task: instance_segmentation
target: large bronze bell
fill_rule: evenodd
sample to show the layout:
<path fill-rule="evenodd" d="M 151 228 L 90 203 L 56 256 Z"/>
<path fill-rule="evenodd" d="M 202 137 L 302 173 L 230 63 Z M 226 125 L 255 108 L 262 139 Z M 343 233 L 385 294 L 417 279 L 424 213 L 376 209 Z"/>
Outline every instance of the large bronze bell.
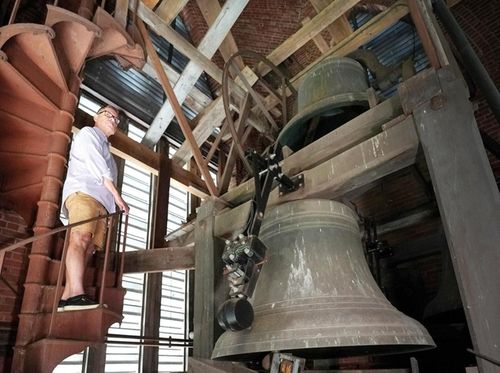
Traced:
<path fill-rule="evenodd" d="M 398 311 L 389 303 L 375 283 L 364 258 L 356 216 L 347 206 L 333 201 L 316 199 L 293 201 L 267 210 L 261 231 L 261 239 L 267 247 L 267 261 L 263 266 L 252 299 L 255 317 L 251 328 L 239 332 L 227 331 L 217 341 L 212 357 L 217 359 L 234 360 L 257 359 L 272 351 L 290 352 L 298 356 L 309 358 L 325 358 L 371 354 L 390 354 L 433 348 L 435 343 L 422 325 Z"/>

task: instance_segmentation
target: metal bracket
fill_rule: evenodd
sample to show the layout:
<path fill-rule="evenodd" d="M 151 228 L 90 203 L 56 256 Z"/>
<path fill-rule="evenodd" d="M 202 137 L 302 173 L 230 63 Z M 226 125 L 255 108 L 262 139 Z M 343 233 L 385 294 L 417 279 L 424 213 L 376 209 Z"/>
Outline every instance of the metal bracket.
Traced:
<path fill-rule="evenodd" d="M 304 371 L 305 359 L 294 356 L 290 354 L 281 353 L 276 351 L 273 355 L 270 371 L 270 373 L 279 373 L 284 372 L 297 373 L 301 373 Z"/>
<path fill-rule="evenodd" d="M 282 176 L 277 178 L 277 179 L 279 183 L 279 196 L 283 196 L 284 195 L 295 191 L 303 187 L 304 185 L 304 179 L 303 174 L 296 175 L 291 178 L 287 177 L 287 176 L 282 174 Z M 283 179 L 285 178 L 287 179 L 284 183 Z"/>

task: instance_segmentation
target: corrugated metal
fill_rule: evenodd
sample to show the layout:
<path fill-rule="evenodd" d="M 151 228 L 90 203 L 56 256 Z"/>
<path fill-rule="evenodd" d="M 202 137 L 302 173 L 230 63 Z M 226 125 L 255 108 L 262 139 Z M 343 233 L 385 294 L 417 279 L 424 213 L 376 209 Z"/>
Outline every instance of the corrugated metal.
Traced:
<path fill-rule="evenodd" d="M 412 56 L 416 72 L 418 72 L 426 68 L 429 63 L 424 51 L 419 37 L 412 23 L 400 19 L 396 24 L 382 32 L 369 42 L 365 44 L 362 48 L 373 51 L 379 59 L 380 63 L 388 67 L 399 63 L 408 56 Z M 370 20 L 375 15 L 368 13 L 357 13 L 355 19 L 351 22 L 354 28 L 358 28 Z M 397 83 L 394 86 L 379 93 L 382 97 L 387 98 L 393 95 L 397 88 Z"/>

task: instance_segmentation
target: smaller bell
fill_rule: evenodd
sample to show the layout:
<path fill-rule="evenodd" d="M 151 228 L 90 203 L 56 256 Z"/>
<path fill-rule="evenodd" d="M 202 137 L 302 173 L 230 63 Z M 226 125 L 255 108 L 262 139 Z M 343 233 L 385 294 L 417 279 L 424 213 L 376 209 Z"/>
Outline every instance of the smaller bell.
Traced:
<path fill-rule="evenodd" d="M 365 111 L 369 106 L 367 92 L 368 87 L 366 73 L 361 64 L 350 58 L 329 57 L 318 64 L 308 72 L 298 90 L 298 112 L 288 123 L 279 134 L 278 141 L 282 146 L 287 146 L 295 151 L 301 148 L 308 129 L 308 124 L 311 118 L 319 117 L 319 123 L 316 129 L 314 140 L 332 131 Z"/>

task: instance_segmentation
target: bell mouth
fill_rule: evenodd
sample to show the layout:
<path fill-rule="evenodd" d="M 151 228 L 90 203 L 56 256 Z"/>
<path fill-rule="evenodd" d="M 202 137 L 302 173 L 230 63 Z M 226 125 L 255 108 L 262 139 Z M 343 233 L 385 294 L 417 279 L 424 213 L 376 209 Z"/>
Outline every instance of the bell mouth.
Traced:
<path fill-rule="evenodd" d="M 282 350 L 278 351 L 284 353 L 288 353 L 294 356 L 307 359 L 331 359 L 358 356 L 377 356 L 401 354 L 410 353 L 432 349 L 436 347 L 435 345 L 419 346 L 419 349 L 415 349 L 415 345 L 398 345 L 396 353 L 393 345 L 376 345 L 372 346 L 345 346 L 333 348 L 331 347 Z M 212 359 L 220 361 L 251 362 L 259 362 L 263 360 L 266 355 L 276 351 L 265 351 L 263 352 L 255 352 L 237 355 L 222 356 L 218 357 L 212 356 Z"/>
<path fill-rule="evenodd" d="M 308 129 L 307 122 L 314 117 L 321 117 L 321 122 L 318 128 L 322 133 L 318 138 L 334 129 L 339 127 L 368 109 L 367 93 L 363 92 L 355 92 L 353 93 L 346 93 L 325 98 L 310 105 L 294 116 L 283 129 L 280 133 L 277 140 L 281 146 L 287 146 L 294 151 L 298 150 L 302 147 L 303 141 Z M 333 127 L 328 131 L 320 129 L 326 121 L 329 128 Z"/>

